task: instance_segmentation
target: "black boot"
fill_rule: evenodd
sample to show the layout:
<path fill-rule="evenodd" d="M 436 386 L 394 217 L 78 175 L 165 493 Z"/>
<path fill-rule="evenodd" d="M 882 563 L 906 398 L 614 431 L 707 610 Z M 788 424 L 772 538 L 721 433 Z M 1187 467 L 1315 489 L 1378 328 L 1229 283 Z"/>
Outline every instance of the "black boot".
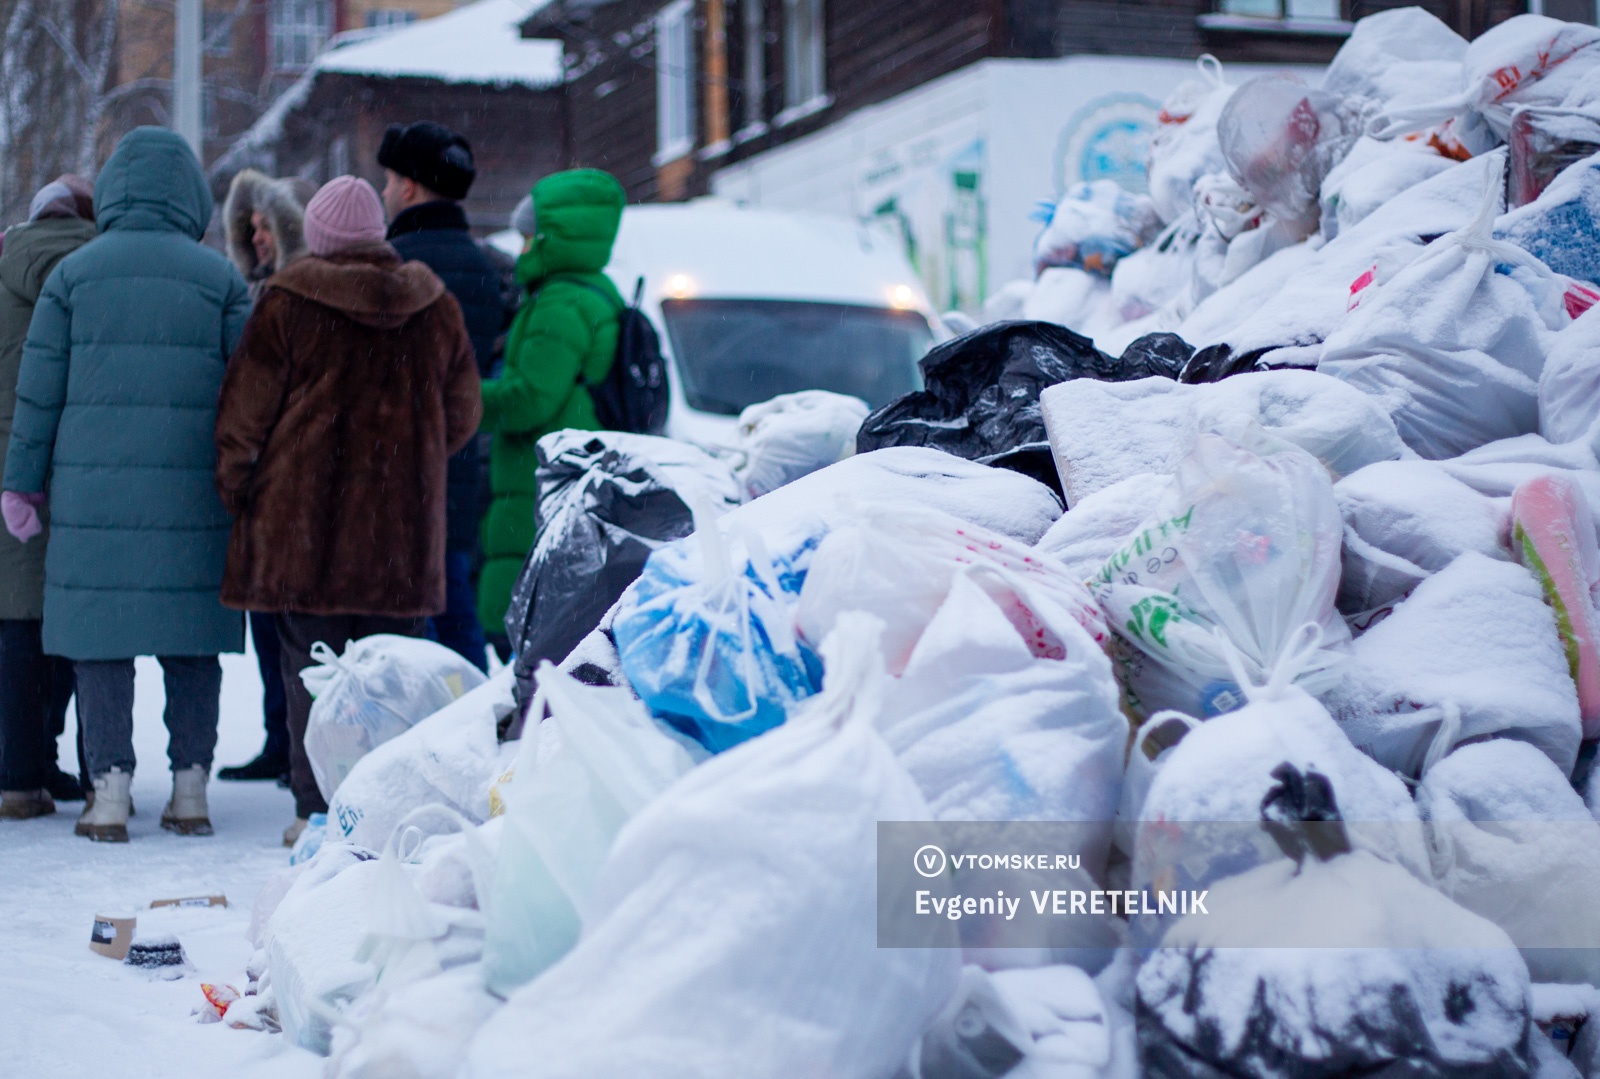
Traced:
<path fill-rule="evenodd" d="M 277 780 L 289 772 L 289 761 L 285 758 L 269 756 L 265 751 L 246 764 L 221 768 L 217 774 L 220 780 L 235 781 Z"/>
<path fill-rule="evenodd" d="M 46 783 L 46 788 L 55 802 L 76 802 L 85 800 L 85 791 L 79 777 L 66 772 L 56 767 Z"/>

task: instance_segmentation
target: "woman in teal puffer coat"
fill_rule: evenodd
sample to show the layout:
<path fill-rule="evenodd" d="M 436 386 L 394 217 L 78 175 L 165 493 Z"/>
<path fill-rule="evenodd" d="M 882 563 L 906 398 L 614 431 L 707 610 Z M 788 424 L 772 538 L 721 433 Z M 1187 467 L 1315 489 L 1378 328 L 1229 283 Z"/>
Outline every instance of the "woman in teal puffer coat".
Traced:
<path fill-rule="evenodd" d="M 204 792 L 216 739 L 221 652 L 243 650 L 243 618 L 218 600 L 231 523 L 213 484 L 215 411 L 225 366 L 250 310 L 246 285 L 228 259 L 198 243 L 212 214 L 212 199 L 198 162 L 185 142 L 169 130 L 145 127 L 125 135 L 97 179 L 94 202 L 99 236 L 61 261 L 45 283 L 25 343 L 3 485 L 7 528 L 20 538 L 30 530 L 25 496 L 47 492 L 52 530 L 45 563 L 43 648 L 74 660 L 79 712 L 95 797 L 77 830 L 92 838 L 125 842 L 129 784 L 133 770 L 132 717 L 135 655 L 156 655 L 163 664 L 174 796 L 161 817 L 163 826 L 187 835 L 210 832 Z"/>

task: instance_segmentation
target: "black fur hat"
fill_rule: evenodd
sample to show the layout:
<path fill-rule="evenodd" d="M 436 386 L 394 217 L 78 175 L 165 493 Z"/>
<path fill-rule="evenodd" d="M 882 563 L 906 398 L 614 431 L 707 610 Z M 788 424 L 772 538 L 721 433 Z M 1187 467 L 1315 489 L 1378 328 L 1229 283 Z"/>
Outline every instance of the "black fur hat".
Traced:
<path fill-rule="evenodd" d="M 465 198 L 475 178 L 475 169 L 470 144 L 463 136 L 442 125 L 428 121 L 421 121 L 406 125 L 392 124 L 386 129 L 377 154 L 378 163 L 448 199 L 460 200 Z"/>

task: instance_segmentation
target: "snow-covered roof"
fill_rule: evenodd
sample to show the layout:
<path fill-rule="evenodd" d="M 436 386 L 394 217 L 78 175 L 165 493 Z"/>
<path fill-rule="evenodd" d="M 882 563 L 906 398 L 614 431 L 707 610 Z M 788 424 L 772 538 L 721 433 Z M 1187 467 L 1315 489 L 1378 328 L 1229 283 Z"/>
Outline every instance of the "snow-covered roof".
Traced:
<path fill-rule="evenodd" d="M 313 71 L 393 78 L 423 78 L 455 83 L 546 87 L 558 84 L 563 76 L 561 44 L 557 41 L 520 38 L 519 25 L 547 4 L 549 0 L 478 0 L 447 14 L 327 50 L 314 61 Z"/>

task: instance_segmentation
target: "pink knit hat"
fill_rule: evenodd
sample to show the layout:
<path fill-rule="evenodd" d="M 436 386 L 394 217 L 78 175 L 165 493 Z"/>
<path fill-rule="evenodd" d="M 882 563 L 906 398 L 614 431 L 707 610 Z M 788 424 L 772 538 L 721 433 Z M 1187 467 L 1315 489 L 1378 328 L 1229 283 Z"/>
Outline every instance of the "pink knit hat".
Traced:
<path fill-rule="evenodd" d="M 320 189 L 305 207 L 304 234 L 310 252 L 317 256 L 326 256 L 354 246 L 384 242 L 386 235 L 384 211 L 376 191 L 366 180 L 347 175 L 335 178 Z"/>

